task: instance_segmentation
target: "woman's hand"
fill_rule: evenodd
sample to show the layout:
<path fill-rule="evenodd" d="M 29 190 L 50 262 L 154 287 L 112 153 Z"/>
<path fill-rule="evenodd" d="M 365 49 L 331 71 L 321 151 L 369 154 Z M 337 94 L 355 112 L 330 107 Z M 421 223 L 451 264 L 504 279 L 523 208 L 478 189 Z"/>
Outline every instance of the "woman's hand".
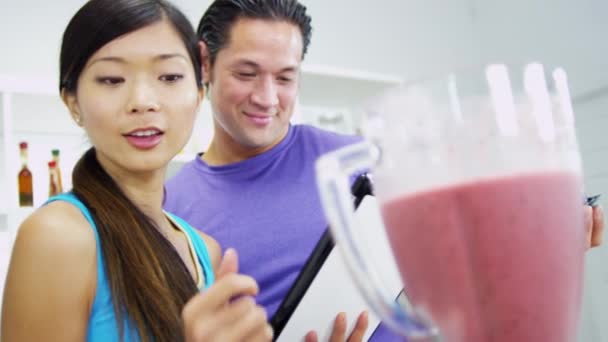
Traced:
<path fill-rule="evenodd" d="M 248 276 L 238 274 L 238 257 L 234 250 L 228 249 L 225 254 L 218 269 L 216 282 L 210 286 L 207 290 L 196 295 L 186 304 L 182 312 L 186 341 L 191 342 L 206 342 L 215 341 L 219 342 L 246 341 L 271 341 L 273 336 L 272 327 L 268 324 L 265 309 L 256 304 L 254 297 L 259 291 L 258 286 L 254 279 Z"/>

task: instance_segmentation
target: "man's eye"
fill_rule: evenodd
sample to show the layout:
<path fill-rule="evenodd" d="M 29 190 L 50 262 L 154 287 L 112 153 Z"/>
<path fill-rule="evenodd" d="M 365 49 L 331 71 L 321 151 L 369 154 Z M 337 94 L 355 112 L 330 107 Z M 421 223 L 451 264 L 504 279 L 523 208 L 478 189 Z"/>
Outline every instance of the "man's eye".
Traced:
<path fill-rule="evenodd" d="M 256 76 L 256 74 L 254 73 L 239 72 L 238 74 L 240 77 L 247 78 L 252 78 Z"/>
<path fill-rule="evenodd" d="M 174 83 L 182 79 L 183 79 L 184 76 L 179 74 L 168 74 L 160 77 L 160 80 L 163 81 L 170 83 Z"/>

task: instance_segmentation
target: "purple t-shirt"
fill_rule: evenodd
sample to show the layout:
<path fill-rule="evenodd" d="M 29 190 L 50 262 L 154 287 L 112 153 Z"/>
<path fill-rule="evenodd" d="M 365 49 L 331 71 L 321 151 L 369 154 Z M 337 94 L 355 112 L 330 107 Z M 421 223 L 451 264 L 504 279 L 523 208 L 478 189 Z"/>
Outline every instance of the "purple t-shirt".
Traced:
<path fill-rule="evenodd" d="M 236 249 L 239 255 L 239 271 L 255 278 L 261 288 L 256 300 L 266 308 L 269 318 L 273 315 L 295 280 L 307 259 L 327 227 L 326 222 L 317 192 L 314 167 L 318 157 L 325 153 L 355 142 L 360 141 L 360 137 L 340 135 L 305 125 L 292 125 L 284 139 L 276 146 L 264 153 L 246 160 L 222 166 L 210 166 L 199 157 L 187 164 L 171 179 L 167 182 L 164 206 L 166 210 L 184 219 L 192 225 L 215 238 L 224 249 L 231 247 Z M 376 335 L 385 335 L 377 330 L 373 340 L 389 341 Z"/>

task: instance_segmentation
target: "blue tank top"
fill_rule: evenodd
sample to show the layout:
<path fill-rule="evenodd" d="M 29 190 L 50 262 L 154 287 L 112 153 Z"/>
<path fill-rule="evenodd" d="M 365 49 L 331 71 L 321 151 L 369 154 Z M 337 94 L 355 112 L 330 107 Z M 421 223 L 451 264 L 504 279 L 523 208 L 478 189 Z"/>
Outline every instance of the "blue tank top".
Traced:
<path fill-rule="evenodd" d="M 97 228 L 88 208 L 72 193 L 65 193 L 51 198 L 46 202 L 47 204 L 55 201 L 63 201 L 71 203 L 79 209 L 86 218 L 93 229 L 96 241 L 97 255 L 97 280 L 96 293 L 90 315 L 87 333 L 87 342 L 116 342 L 120 341 L 118 334 L 118 326 L 114 312 L 110 289 L 108 281 Z M 186 222 L 177 216 L 167 213 L 169 217 L 186 235 L 189 241 L 189 244 L 196 254 L 196 258 L 199 264 L 197 268 L 201 268 L 204 275 L 205 283 L 198 286 L 203 289 L 211 285 L 214 280 L 211 263 L 208 251 L 204 242 L 195 230 Z M 128 321 L 124 321 L 123 341 L 140 341 L 136 328 L 130 326 Z"/>

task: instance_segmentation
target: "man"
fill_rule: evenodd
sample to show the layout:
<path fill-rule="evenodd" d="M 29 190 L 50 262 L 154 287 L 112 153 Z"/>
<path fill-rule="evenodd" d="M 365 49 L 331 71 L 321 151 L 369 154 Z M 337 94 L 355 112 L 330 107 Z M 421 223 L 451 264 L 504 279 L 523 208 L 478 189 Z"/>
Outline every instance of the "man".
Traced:
<path fill-rule="evenodd" d="M 194 161 L 186 165 L 166 186 L 165 208 L 183 218 L 213 237 L 225 248 L 232 247 L 239 251 L 241 272 L 253 276 L 261 287 L 258 302 L 266 307 L 269 316 L 273 315 L 290 288 L 327 225 L 317 194 L 313 164 L 320 155 L 354 142 L 359 139 L 327 132 L 308 126 L 293 126 L 289 124 L 298 90 L 301 64 L 310 41 L 311 32 L 310 19 L 305 8 L 295 0 L 274 1 L 262 0 L 215 0 L 201 18 L 198 30 L 202 55 L 204 80 L 214 116 L 214 135 L 207 151 Z M 330 341 L 345 340 L 345 317 L 338 316 Z M 403 340 L 381 326 L 371 338 L 375 341 Z M 349 341 L 359 341 L 367 325 L 366 317 L 362 315 Z M 595 243 L 599 243 L 602 223 L 596 231 Z M 312 333 L 306 336 L 308 341 L 316 341 Z"/>
<path fill-rule="evenodd" d="M 306 8 L 296 1 L 219 0 L 212 3 L 201 20 L 198 30 L 201 46 L 204 80 L 214 115 L 214 136 L 208 149 L 200 158 L 184 167 L 166 186 L 165 209 L 180 215 L 218 240 L 223 248 L 234 247 L 240 254 L 240 272 L 253 276 L 260 286 L 259 303 L 266 307 L 268 315 L 272 316 L 287 293 L 327 226 L 316 190 L 313 162 L 322 154 L 357 141 L 356 137 L 338 135 L 307 126 L 293 126 L 289 124 L 298 90 L 301 64 L 309 43 L 311 34 L 310 18 L 306 13 Z M 342 314 L 337 316 L 331 341 L 345 341 L 346 321 Z M 362 314 L 357 321 L 357 327 L 350 336 L 351 341 L 360 341 L 367 325 L 367 314 Z M 309 341 L 317 340 L 313 332 L 307 336 Z"/>

